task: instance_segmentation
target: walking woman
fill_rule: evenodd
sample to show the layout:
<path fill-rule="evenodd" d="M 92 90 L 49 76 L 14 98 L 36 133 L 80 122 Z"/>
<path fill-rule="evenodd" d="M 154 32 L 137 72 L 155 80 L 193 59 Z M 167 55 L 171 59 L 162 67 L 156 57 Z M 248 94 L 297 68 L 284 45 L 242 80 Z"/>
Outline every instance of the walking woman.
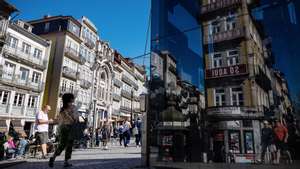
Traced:
<path fill-rule="evenodd" d="M 80 122 L 79 115 L 75 108 L 73 104 L 75 99 L 74 95 L 70 93 L 67 93 L 62 96 L 63 103 L 63 107 L 61 109 L 57 119 L 59 126 L 59 144 L 52 157 L 50 158 L 49 163 L 49 167 L 53 167 L 54 163 L 56 157 L 60 155 L 63 150 L 65 150 L 65 156 L 64 167 L 69 167 L 73 165 L 68 162 L 71 158 L 73 144 L 75 135 L 74 126 L 76 123 Z"/>

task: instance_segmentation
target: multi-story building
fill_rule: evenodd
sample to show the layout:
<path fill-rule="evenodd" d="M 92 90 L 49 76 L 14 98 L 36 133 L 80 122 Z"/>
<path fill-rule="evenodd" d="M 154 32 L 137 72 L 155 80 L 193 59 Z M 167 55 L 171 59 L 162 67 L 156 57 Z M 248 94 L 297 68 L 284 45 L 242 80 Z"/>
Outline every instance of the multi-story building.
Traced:
<path fill-rule="evenodd" d="M 102 125 L 104 121 L 111 120 L 112 120 L 113 108 L 113 77 L 114 79 L 113 73 L 114 75 L 113 64 L 114 50 L 110 47 L 108 42 L 105 42 L 100 40 L 98 43 L 97 48 L 97 57 L 94 65 L 93 68 L 95 74 L 94 77 L 94 98 L 96 107 L 96 113 L 94 122 L 96 127 L 98 127 Z"/>
<path fill-rule="evenodd" d="M 135 64 L 130 60 L 128 58 L 124 58 L 121 54 L 115 51 L 114 55 L 114 59 L 113 66 L 114 74 L 113 85 L 114 83 L 113 92 L 113 105 L 112 118 L 116 121 L 122 121 L 126 119 L 135 119 L 141 115 L 140 106 L 140 95 L 147 92 L 145 85 L 146 76 L 144 68 L 141 67 Z"/>
<path fill-rule="evenodd" d="M 1 1 L 0 2 L 0 53 L 1 53 L 3 45 L 5 44 L 6 37 L 6 33 L 7 27 L 9 23 L 10 16 L 12 13 L 17 11 L 17 9 L 15 7 L 8 3 L 4 0 L 3 0 Z"/>
<path fill-rule="evenodd" d="M 28 135 L 32 130 L 33 124 L 35 120 L 35 113 L 41 109 L 42 103 L 42 99 L 44 95 L 44 89 L 46 80 L 46 76 L 50 51 L 51 43 L 32 33 L 32 26 L 25 22 L 19 20 L 15 23 L 10 23 L 8 26 L 6 36 L 6 43 L 3 48 L 3 52 L 0 56 L 0 111 L 1 121 L 4 121 L 8 128 L 10 123 L 12 123 L 17 131 L 25 129 Z"/>
<path fill-rule="evenodd" d="M 278 70 L 272 70 L 272 95 L 271 104 L 270 102 L 271 108 L 270 113 L 271 113 L 269 117 L 271 118 L 275 118 L 280 120 L 284 120 L 287 117 L 288 113 L 292 113 L 293 108 L 292 103 L 291 101 L 288 87 L 287 82 L 283 73 Z"/>
<path fill-rule="evenodd" d="M 230 157 L 234 157 L 235 162 L 252 162 L 260 156 L 260 132 L 261 128 L 260 121 L 264 116 L 270 105 L 270 99 L 269 95 L 271 88 L 271 81 L 270 66 L 267 62 L 269 55 L 265 54 L 265 47 L 262 40 L 263 36 L 263 32 L 258 23 L 253 20 L 251 16 L 251 9 L 257 5 L 257 1 L 235 0 L 220 0 L 216 1 L 208 0 L 202 0 L 201 18 L 203 27 L 203 47 L 205 58 L 206 78 L 206 115 L 209 122 L 213 129 L 212 135 L 215 155 L 214 160 L 220 162 L 225 160 L 229 162 Z M 223 152 L 224 148 L 225 154 Z"/>
<path fill-rule="evenodd" d="M 47 79 L 43 103 L 48 104 L 52 107 L 53 111 L 49 113 L 49 118 L 54 118 L 62 105 L 61 96 L 65 93 L 73 93 L 76 97 L 76 101 L 75 101 L 79 111 L 85 115 L 92 111 L 92 99 L 93 95 L 92 88 L 93 73 L 90 69 L 94 63 L 96 55 L 96 43 L 98 38 L 94 27 L 86 18 L 82 18 L 81 22 L 75 19 L 71 16 L 45 16 L 43 19 L 34 20 L 29 22 L 34 26 L 33 31 L 36 34 L 44 38 L 52 41 L 51 53 L 49 61 L 49 67 L 47 75 Z"/>

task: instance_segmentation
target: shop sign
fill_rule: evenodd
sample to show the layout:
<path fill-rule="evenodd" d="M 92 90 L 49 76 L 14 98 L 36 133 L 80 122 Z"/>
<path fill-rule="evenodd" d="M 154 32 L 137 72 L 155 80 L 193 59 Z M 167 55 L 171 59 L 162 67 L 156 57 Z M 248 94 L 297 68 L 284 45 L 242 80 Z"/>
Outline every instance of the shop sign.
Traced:
<path fill-rule="evenodd" d="M 239 64 L 241 65 L 236 65 L 227 67 L 223 67 L 212 69 L 207 69 L 206 72 L 206 79 L 218 78 L 232 76 L 243 75 L 248 73 L 247 71 L 246 64 Z"/>

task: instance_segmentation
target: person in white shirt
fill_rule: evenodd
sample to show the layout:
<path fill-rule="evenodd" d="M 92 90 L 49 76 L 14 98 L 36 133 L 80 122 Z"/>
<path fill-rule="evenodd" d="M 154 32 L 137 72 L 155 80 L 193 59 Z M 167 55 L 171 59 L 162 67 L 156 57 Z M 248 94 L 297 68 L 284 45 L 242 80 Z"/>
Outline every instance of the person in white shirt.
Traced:
<path fill-rule="evenodd" d="M 51 107 L 49 105 L 44 105 L 41 111 L 39 111 L 36 115 L 36 135 L 37 141 L 41 144 L 42 150 L 43 159 L 44 158 L 46 158 L 47 152 L 48 133 L 49 123 L 51 123 L 54 121 L 52 119 L 48 120 L 48 112 L 51 111 Z"/>

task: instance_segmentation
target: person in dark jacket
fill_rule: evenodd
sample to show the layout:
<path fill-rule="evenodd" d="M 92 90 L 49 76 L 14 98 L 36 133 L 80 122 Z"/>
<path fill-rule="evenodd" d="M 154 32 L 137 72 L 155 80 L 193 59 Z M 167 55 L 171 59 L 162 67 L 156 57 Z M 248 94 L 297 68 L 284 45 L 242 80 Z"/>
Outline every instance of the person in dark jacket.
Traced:
<path fill-rule="evenodd" d="M 261 162 L 264 163 L 265 161 L 265 154 L 268 148 L 269 148 L 270 151 L 271 147 L 272 143 L 273 145 L 274 139 L 274 134 L 272 128 L 269 123 L 268 121 L 264 121 L 264 126 L 262 130 L 261 139 L 262 152 L 261 155 Z"/>

